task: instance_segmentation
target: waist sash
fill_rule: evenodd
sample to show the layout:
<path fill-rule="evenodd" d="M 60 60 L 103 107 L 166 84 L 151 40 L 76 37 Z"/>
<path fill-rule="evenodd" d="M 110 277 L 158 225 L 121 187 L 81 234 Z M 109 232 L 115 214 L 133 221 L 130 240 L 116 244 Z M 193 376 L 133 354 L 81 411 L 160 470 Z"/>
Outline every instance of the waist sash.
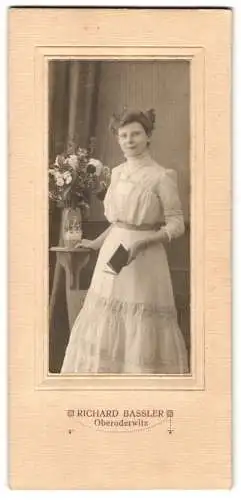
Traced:
<path fill-rule="evenodd" d="M 147 231 L 151 230 L 156 231 L 160 229 L 160 224 L 152 224 L 154 225 L 148 224 L 144 224 L 136 225 L 120 221 L 116 221 L 113 225 L 119 227 L 131 230 L 142 231 Z"/>

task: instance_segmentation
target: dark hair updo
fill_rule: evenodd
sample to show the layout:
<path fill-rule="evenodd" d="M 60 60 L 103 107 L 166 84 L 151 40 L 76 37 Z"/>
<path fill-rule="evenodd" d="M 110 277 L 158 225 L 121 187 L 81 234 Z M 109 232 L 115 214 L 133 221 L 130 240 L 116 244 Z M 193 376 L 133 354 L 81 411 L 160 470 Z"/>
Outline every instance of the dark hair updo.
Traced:
<path fill-rule="evenodd" d="M 126 107 L 123 111 L 120 115 L 113 114 L 111 118 L 109 127 L 113 134 L 117 134 L 120 127 L 124 127 L 124 126 L 134 122 L 140 123 L 143 127 L 147 135 L 150 136 L 154 128 L 155 120 L 155 109 L 150 109 L 144 112 L 139 110 L 133 109 L 128 110 Z"/>

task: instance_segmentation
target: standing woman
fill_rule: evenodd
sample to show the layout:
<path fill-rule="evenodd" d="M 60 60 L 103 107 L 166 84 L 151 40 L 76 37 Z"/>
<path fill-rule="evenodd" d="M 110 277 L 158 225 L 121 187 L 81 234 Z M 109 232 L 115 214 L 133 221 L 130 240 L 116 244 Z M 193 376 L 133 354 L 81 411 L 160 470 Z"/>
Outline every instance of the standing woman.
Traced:
<path fill-rule="evenodd" d="M 119 117 L 112 117 L 111 128 L 116 136 L 125 158 L 125 162 L 112 169 L 111 182 L 104 201 L 105 215 L 111 224 L 107 230 L 94 240 L 82 240 L 81 246 L 100 251 L 90 287 L 87 293 L 85 301 L 72 329 L 62 368 L 61 373 L 82 373 L 183 374 L 188 372 L 187 354 L 184 340 L 178 325 L 170 273 L 165 250 L 163 244 L 183 234 L 184 230 L 183 217 L 179 198 L 175 171 L 165 169 L 152 159 L 149 149 L 151 135 L 154 127 L 155 115 L 153 110 L 146 111 L 131 110 L 125 112 Z M 121 243 L 129 252 L 127 265 L 116 275 L 108 272 L 108 262 Z"/>

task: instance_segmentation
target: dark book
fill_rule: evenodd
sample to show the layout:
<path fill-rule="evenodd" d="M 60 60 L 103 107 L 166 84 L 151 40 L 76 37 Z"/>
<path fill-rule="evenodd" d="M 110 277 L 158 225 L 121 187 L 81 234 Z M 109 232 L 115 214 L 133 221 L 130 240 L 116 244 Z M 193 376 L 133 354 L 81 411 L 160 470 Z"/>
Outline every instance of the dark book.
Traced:
<path fill-rule="evenodd" d="M 114 273 L 118 274 L 121 270 L 127 263 L 129 254 L 129 252 L 121 243 L 114 253 L 111 258 L 107 263 L 107 264 L 111 269 Z"/>

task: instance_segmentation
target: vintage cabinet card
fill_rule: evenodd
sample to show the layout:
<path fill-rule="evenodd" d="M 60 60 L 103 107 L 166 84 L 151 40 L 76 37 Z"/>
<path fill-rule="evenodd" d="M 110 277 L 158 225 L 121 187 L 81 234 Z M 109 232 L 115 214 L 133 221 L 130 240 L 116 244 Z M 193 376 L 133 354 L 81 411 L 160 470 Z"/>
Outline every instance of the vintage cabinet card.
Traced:
<path fill-rule="evenodd" d="M 9 120 L 10 250 L 9 371 L 9 483 L 12 489 L 176 489 L 231 488 L 231 400 L 230 259 L 230 171 L 231 10 L 225 9 L 163 9 L 11 8 L 9 12 Z"/>

